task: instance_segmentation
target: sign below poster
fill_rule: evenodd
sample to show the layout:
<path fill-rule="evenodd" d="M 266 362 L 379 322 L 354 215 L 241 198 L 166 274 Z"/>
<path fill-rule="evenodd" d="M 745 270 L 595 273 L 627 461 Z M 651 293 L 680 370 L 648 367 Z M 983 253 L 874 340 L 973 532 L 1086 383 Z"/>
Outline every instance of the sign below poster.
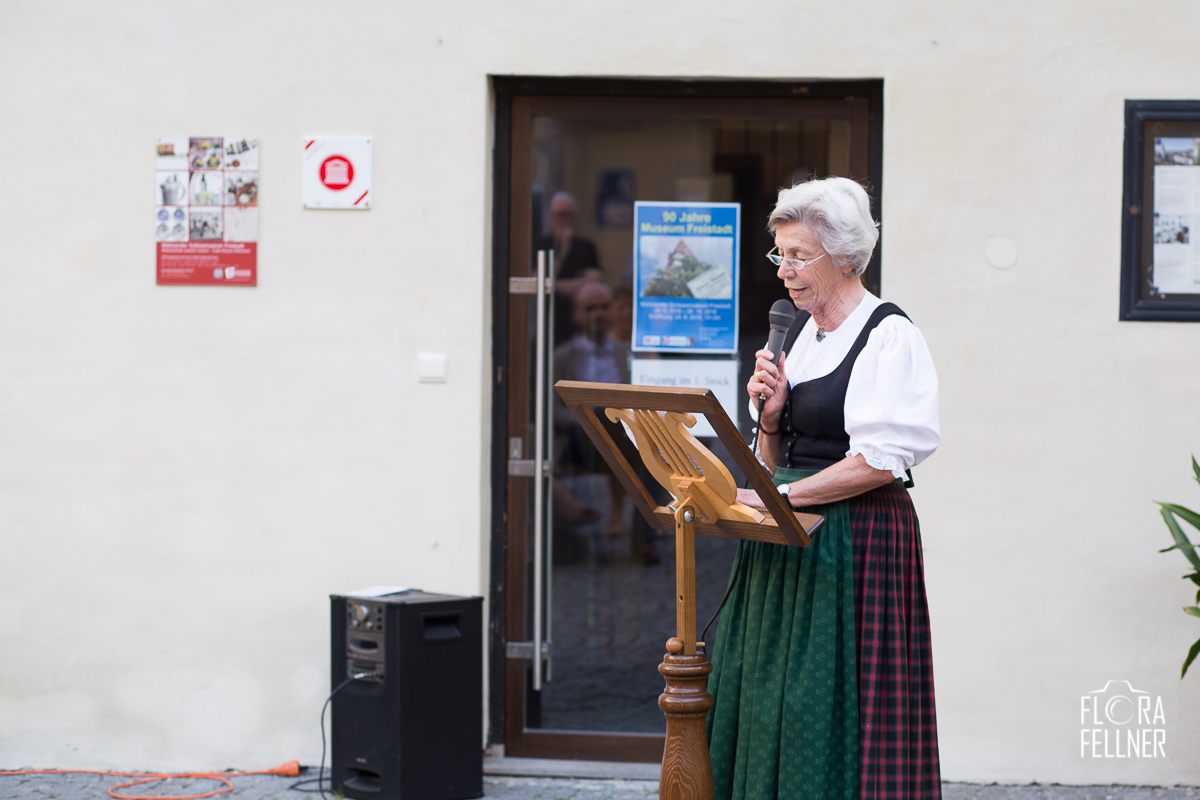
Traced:
<path fill-rule="evenodd" d="M 740 239 L 740 204 L 730 203 L 644 202 L 635 203 L 634 224 L 635 303 L 632 350 L 690 353 L 736 353 L 738 325 L 738 287 Z"/>
<path fill-rule="evenodd" d="M 371 137 L 307 137 L 302 142 L 302 199 L 305 208 L 318 209 L 367 210 L 371 207 L 372 143 Z"/>
<path fill-rule="evenodd" d="M 158 284 L 212 285 L 219 284 L 254 286 L 257 281 L 258 195 L 259 139 L 239 136 L 175 136 L 156 139 L 156 195 L 155 199 L 156 279 Z"/>
<path fill-rule="evenodd" d="M 651 357 L 632 360 L 630 384 L 634 385 L 660 387 L 708 389 L 712 391 L 730 419 L 737 425 L 742 404 L 738 398 L 745 397 L 737 390 L 738 362 L 734 360 L 674 359 Z M 696 425 L 690 429 L 693 435 L 699 437 L 714 437 L 716 433 L 703 415 L 697 415 Z"/>

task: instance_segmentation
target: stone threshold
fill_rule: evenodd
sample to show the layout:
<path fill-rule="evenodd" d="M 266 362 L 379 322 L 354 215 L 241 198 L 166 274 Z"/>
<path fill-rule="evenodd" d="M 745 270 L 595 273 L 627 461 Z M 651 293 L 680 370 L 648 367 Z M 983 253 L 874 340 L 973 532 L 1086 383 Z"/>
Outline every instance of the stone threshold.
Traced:
<path fill-rule="evenodd" d="M 524 777 L 610 779 L 657 781 L 660 775 L 660 765 L 656 763 L 637 763 L 525 758 L 497 756 L 484 757 L 484 775 Z"/>

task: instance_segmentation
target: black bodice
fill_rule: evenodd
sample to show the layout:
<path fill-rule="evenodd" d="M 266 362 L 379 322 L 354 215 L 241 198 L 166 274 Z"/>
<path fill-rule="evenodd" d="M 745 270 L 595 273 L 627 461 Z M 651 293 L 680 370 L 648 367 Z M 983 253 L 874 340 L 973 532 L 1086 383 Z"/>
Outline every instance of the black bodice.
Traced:
<path fill-rule="evenodd" d="M 845 424 L 845 399 L 852 370 L 871 333 L 883 319 L 893 314 L 908 317 L 893 303 L 882 303 L 873 312 L 841 364 L 826 376 L 793 385 L 785 402 L 781 422 L 782 437 L 778 459 L 778 466 L 809 470 L 821 470 L 843 459 L 851 446 Z M 783 350 L 789 353 L 809 317 L 806 313 L 798 312 L 785 337 Z"/>

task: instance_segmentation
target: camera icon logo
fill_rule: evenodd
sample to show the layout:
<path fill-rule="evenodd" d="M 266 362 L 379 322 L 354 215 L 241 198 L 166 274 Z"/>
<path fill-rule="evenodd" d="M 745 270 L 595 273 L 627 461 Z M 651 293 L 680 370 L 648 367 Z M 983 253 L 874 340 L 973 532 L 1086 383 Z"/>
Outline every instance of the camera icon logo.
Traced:
<path fill-rule="evenodd" d="M 1165 718 L 1161 696 L 1152 696 L 1150 692 L 1137 689 L 1127 680 L 1109 680 L 1103 688 L 1081 694 L 1080 714 L 1081 734 L 1081 757 L 1102 758 L 1165 758 Z"/>

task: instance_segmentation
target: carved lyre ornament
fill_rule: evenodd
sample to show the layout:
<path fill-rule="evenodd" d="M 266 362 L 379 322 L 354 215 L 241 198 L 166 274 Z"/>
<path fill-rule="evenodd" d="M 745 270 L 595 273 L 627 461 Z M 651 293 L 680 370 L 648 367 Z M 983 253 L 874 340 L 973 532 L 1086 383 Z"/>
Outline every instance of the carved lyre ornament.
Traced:
<path fill-rule="evenodd" d="M 651 475 L 677 499 L 691 498 L 697 507 L 700 519 L 710 524 L 722 519 L 761 523 L 765 518 L 758 511 L 737 501 L 737 487 L 729 471 L 688 429 L 695 425 L 695 416 L 689 413 L 666 412 L 661 415 L 656 411 L 608 408 L 604 411 L 609 420 L 624 423 L 632 434 L 640 454 Z"/>

